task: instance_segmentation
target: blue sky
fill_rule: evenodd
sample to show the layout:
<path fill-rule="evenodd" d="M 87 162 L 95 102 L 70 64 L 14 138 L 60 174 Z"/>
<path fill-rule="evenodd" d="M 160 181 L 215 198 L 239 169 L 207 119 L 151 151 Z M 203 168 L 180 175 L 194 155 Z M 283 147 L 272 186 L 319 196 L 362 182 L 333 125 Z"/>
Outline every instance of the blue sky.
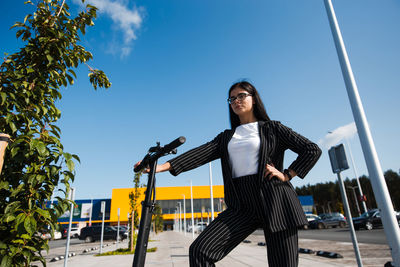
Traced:
<path fill-rule="evenodd" d="M 63 97 L 59 104 L 62 114 L 59 125 L 62 129 L 62 140 L 66 151 L 80 155 L 80 159 L 74 184 L 77 198 L 92 198 L 111 197 L 111 188 L 133 187 L 133 165 L 144 156 L 148 148 L 158 141 L 164 144 L 183 134 L 188 141 L 177 151 L 181 153 L 210 140 L 229 126 L 227 99 L 227 91 L 231 84 L 241 79 L 246 79 L 253 83 L 259 91 L 271 118 L 282 122 L 315 142 L 323 140 L 329 132 L 354 121 L 343 80 L 324 5 L 322 0 L 216 1 L 157 1 L 153 0 L 133 1 L 92 0 L 101 8 L 94 26 L 82 39 L 82 43 L 94 56 L 90 66 L 104 70 L 111 80 L 112 88 L 93 91 L 87 79 L 87 69 L 84 65 L 78 69 L 78 78 L 73 86 L 63 89 Z M 338 0 L 333 3 L 383 171 L 390 169 L 399 171 L 399 145 L 400 53 L 400 3 L 394 0 L 356 0 L 350 1 Z M 8 30 L 15 21 L 22 21 L 31 8 L 23 5 L 23 1 L 1 1 L 1 52 L 14 52 L 23 44 L 15 39 L 15 30 Z M 208 185 L 208 166 L 204 166 L 174 178 L 168 173 L 157 174 L 157 186 L 188 186 L 190 178 L 194 185 Z M 322 144 L 323 156 L 304 180 L 296 178 L 292 181 L 295 186 L 336 180 L 336 176 L 332 173 L 326 148 Z M 358 135 L 349 139 L 359 175 L 367 173 Z M 223 184 L 219 162 L 213 162 L 214 184 Z M 67 1 L 73 11 L 80 8 L 75 1 Z M 294 159 L 294 154 L 287 153 L 286 166 Z M 343 177 L 354 177 L 351 169 L 343 172 Z M 171 157 L 164 157 L 163 162 Z"/>

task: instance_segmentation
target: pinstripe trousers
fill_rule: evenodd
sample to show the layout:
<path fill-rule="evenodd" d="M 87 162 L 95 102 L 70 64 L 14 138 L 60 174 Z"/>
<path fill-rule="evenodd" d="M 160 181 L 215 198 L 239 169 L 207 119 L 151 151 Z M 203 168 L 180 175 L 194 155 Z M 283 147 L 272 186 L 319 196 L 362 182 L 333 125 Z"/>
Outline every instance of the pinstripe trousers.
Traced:
<path fill-rule="evenodd" d="M 264 212 L 265 206 L 261 198 L 259 184 L 257 181 L 257 175 L 251 175 L 232 179 L 239 199 L 239 207 L 229 207 L 216 218 L 198 237 L 191 245 L 189 249 L 190 267 L 202 267 L 215 266 L 215 263 L 223 258 L 253 232 L 258 228 L 263 228 L 267 247 L 268 263 L 268 267 L 294 267 L 298 266 L 298 241 L 297 228 L 291 228 L 283 231 L 271 232 L 267 226 L 265 217 L 268 212 Z"/>

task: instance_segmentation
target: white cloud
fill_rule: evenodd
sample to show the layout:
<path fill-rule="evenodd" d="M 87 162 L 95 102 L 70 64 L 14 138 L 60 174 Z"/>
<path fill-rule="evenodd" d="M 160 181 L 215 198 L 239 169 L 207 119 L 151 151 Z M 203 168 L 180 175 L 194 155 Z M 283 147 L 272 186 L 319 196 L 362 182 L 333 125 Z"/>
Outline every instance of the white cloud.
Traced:
<path fill-rule="evenodd" d="M 93 5 L 97 7 L 99 14 L 104 14 L 108 16 L 112 19 L 114 28 L 122 31 L 123 36 L 123 40 L 122 44 L 117 46 L 120 51 L 121 57 L 124 57 L 129 55 L 132 49 L 133 42 L 137 37 L 135 32 L 140 29 L 142 21 L 142 16 L 140 12 L 140 8 L 134 7 L 130 9 L 127 5 L 127 1 L 115 0 L 86 0 L 85 3 Z M 82 5 L 81 0 L 72 0 L 76 3 Z"/>
<path fill-rule="evenodd" d="M 354 136 L 357 132 L 357 130 L 356 126 L 354 122 L 351 123 L 343 126 L 341 126 L 334 130 L 328 133 L 325 137 L 318 141 L 318 143 L 322 146 L 326 148 L 329 148 L 333 146 L 338 144 L 342 139 L 346 138 L 350 138 Z"/>

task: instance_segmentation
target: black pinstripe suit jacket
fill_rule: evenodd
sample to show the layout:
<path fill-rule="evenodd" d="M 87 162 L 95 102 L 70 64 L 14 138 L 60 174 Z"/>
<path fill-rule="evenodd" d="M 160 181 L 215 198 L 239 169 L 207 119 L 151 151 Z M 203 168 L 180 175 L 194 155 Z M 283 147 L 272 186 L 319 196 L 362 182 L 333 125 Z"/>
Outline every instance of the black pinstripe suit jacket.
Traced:
<path fill-rule="evenodd" d="M 267 228 L 273 232 L 279 231 L 307 224 L 306 217 L 291 182 L 283 182 L 275 178 L 268 180 L 264 178 L 265 169 L 266 163 L 273 163 L 276 169 L 283 171 L 284 150 L 289 149 L 298 154 L 297 158 L 291 164 L 288 168 L 296 172 L 300 178 L 304 178 L 320 157 L 321 151 L 319 147 L 314 143 L 277 121 L 259 121 L 260 146 L 258 176 L 260 187 L 260 193 L 264 203 L 264 220 Z M 230 129 L 221 133 L 213 140 L 205 144 L 191 150 L 169 161 L 171 165 L 171 174 L 176 176 L 182 172 L 193 169 L 216 159 L 220 158 L 223 173 L 225 202 L 229 208 L 239 208 L 240 206 L 233 183 L 228 151 L 228 144 L 234 134 L 234 130 Z"/>

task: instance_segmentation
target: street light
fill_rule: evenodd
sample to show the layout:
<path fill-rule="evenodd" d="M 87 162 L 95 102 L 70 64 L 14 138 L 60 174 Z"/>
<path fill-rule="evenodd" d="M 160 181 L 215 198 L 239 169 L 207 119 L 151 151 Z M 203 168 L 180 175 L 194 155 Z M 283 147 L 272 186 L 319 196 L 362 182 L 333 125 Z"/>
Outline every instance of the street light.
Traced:
<path fill-rule="evenodd" d="M 186 203 L 185 199 L 185 195 L 183 193 L 182 195 L 184 200 L 183 202 L 183 206 L 184 222 L 184 234 L 186 237 L 186 208 L 185 201 Z"/>
<path fill-rule="evenodd" d="M 361 216 L 361 214 L 357 199 L 355 191 L 355 188 L 359 188 L 356 186 L 345 186 L 348 188 L 353 190 L 353 193 L 357 209 L 359 216 Z"/>
<path fill-rule="evenodd" d="M 182 228 L 181 219 L 181 202 L 177 202 L 179 205 L 179 232 L 180 232 Z"/>

